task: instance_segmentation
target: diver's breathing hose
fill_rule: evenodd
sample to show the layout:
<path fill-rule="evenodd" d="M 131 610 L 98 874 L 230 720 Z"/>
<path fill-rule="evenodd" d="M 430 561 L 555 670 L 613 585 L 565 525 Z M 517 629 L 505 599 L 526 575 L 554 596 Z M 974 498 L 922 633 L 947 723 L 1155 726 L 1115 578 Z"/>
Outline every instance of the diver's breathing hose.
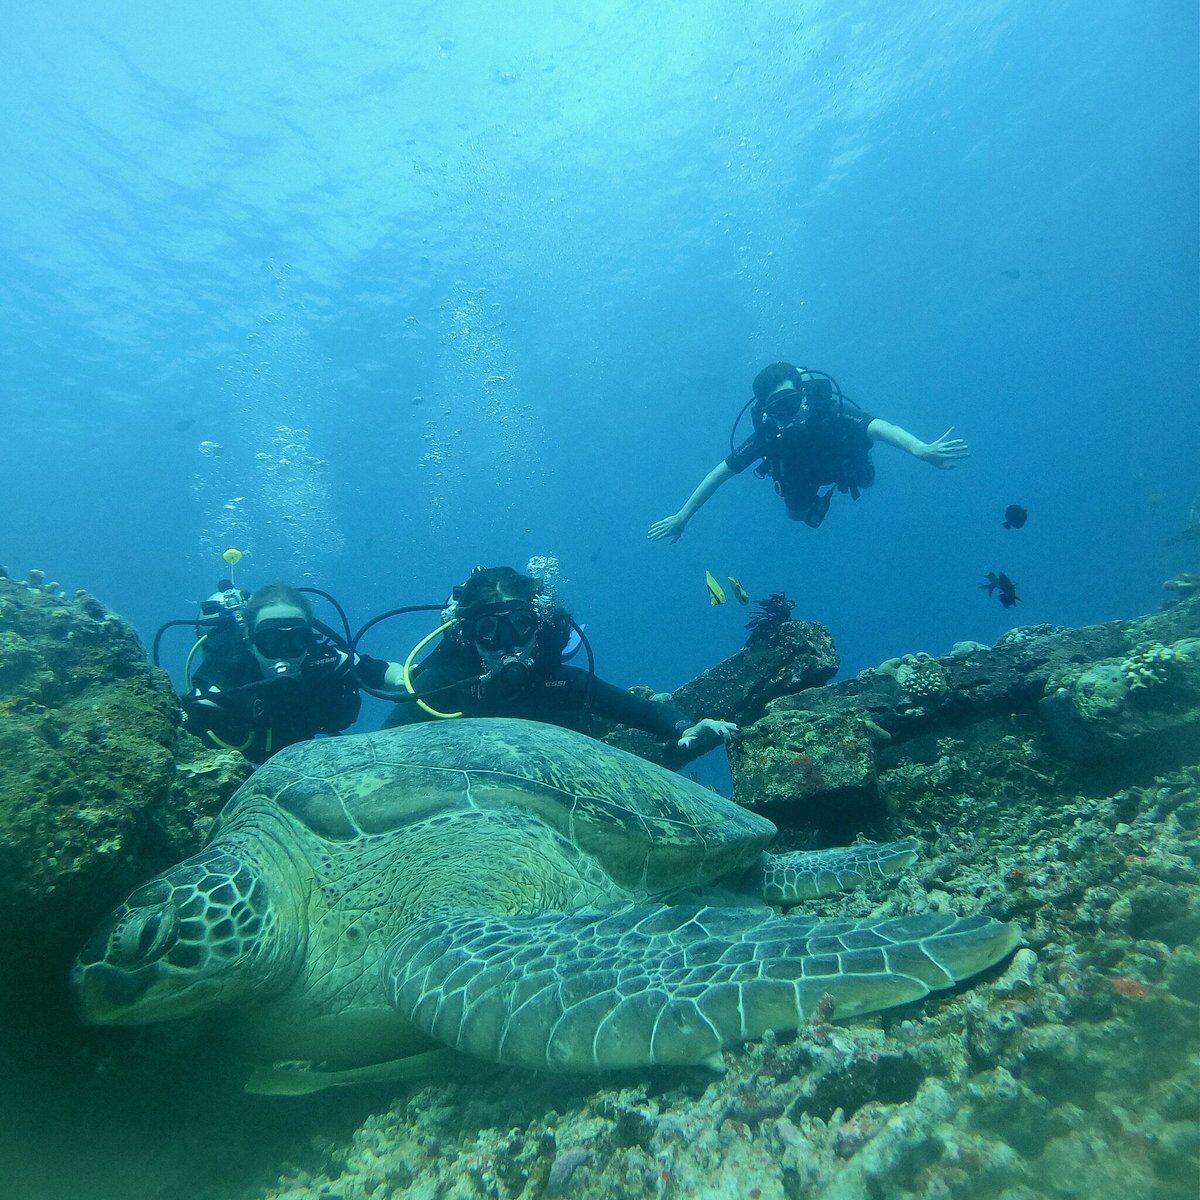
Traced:
<path fill-rule="evenodd" d="M 457 623 L 452 617 L 433 630 L 418 642 L 409 653 L 403 665 L 403 682 L 409 695 L 416 698 L 416 702 L 422 710 L 437 718 L 450 719 L 463 716 L 462 711 L 450 713 L 435 709 L 423 699 L 417 696 L 411 677 L 411 667 L 418 653 L 433 639 L 451 628 Z"/>
<path fill-rule="evenodd" d="M 595 680 L 595 662 L 593 650 L 589 640 L 581 627 L 573 618 L 569 618 L 571 627 L 578 635 L 585 650 L 588 662 L 588 681 L 586 686 L 584 702 L 581 711 L 580 720 L 581 726 L 586 726 L 590 715 L 593 687 Z"/>
<path fill-rule="evenodd" d="M 309 586 L 295 589 L 299 592 L 318 596 L 329 602 L 339 615 L 344 632 L 344 644 L 348 645 L 351 641 L 351 631 L 347 615 L 338 601 L 328 592 L 316 587 Z M 328 631 L 327 625 L 324 629 Z"/>
<path fill-rule="evenodd" d="M 167 630 L 175 627 L 188 626 L 194 627 L 198 624 L 196 619 L 169 620 L 159 627 L 153 640 L 152 649 L 152 662 L 155 667 L 161 667 L 160 658 L 160 649 L 162 638 Z"/>
<path fill-rule="evenodd" d="M 355 683 L 361 690 L 374 697 L 391 702 L 404 702 L 413 700 L 414 696 L 410 694 L 399 695 L 371 687 L 362 680 L 357 669 L 357 647 L 367 631 L 382 622 L 393 617 L 418 612 L 443 612 L 445 604 L 401 606 L 381 613 L 364 624 L 349 640 L 347 648 L 350 670 Z M 459 685 L 454 684 L 437 690 L 448 690 Z"/>
<path fill-rule="evenodd" d="M 186 693 L 190 693 L 193 689 L 191 669 L 193 659 L 196 653 L 207 639 L 209 634 L 205 633 L 200 636 L 194 643 L 186 658 L 184 666 L 184 678 Z"/>

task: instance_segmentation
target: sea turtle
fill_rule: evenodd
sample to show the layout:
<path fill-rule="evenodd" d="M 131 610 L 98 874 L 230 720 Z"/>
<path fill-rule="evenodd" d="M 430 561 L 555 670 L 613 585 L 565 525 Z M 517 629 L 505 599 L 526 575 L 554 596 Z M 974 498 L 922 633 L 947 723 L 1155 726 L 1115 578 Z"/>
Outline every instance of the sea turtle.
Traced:
<path fill-rule="evenodd" d="M 442 1064 L 436 1046 L 492 1062 L 557 1072 L 720 1061 L 720 1050 L 773 1031 L 797 1030 L 827 995 L 834 1016 L 847 1017 L 911 1001 L 973 975 L 1002 959 L 1019 941 L 1015 925 L 941 912 L 881 920 L 827 920 L 781 915 L 774 909 L 897 872 L 917 857 L 910 842 L 774 855 L 766 851 L 777 830 L 768 820 L 649 762 L 566 729 L 494 718 L 419 725 L 291 746 L 258 770 L 228 802 L 204 850 L 137 888 L 92 936 L 72 971 L 72 984 L 85 1021 L 137 1025 L 220 1009 L 241 1009 L 262 1057 L 321 1062 L 342 1072 L 259 1076 L 259 1090 L 303 1090 L 372 1076 L 380 1062 L 392 1075 L 417 1074 Z"/>

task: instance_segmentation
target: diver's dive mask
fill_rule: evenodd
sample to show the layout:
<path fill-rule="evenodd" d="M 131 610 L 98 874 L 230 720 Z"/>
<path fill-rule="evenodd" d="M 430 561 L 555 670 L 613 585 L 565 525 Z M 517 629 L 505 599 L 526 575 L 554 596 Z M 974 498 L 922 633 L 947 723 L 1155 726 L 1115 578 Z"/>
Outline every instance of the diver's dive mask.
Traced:
<path fill-rule="evenodd" d="M 301 618 L 264 618 L 256 622 L 250 638 L 250 647 L 261 668 L 268 677 L 285 677 L 298 675 L 314 643 L 313 633 L 309 624 Z"/>
<path fill-rule="evenodd" d="M 797 421 L 823 416 L 832 411 L 833 392 L 830 380 L 823 378 L 803 379 L 795 386 L 782 388 L 769 397 L 761 406 L 761 417 L 778 426 L 787 426 Z"/>
<path fill-rule="evenodd" d="M 527 604 L 503 602 L 476 610 L 470 618 L 470 632 L 472 638 L 481 652 L 493 651 L 507 651 L 526 646 L 534 641 L 540 622 L 535 610 Z"/>

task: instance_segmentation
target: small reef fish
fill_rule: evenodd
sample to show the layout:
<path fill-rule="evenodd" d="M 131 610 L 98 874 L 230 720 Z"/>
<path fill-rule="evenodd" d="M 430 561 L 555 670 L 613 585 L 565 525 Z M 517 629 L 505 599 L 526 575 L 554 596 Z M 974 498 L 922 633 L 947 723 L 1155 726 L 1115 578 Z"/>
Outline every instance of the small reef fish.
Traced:
<path fill-rule="evenodd" d="M 745 605 L 749 604 L 750 598 L 748 593 L 740 581 L 736 578 L 731 576 L 727 578 L 734 596 L 740 604 Z"/>
<path fill-rule="evenodd" d="M 1003 608 L 1009 608 L 1017 604 L 1019 599 L 1016 592 L 1016 584 L 1004 572 L 996 573 L 989 572 L 986 577 L 987 582 L 979 587 L 991 596 L 998 592 L 999 600 Z"/>
<path fill-rule="evenodd" d="M 725 592 L 711 572 L 706 570 L 706 585 L 708 593 L 710 605 L 721 605 L 725 603 L 726 599 Z"/>
<path fill-rule="evenodd" d="M 1016 504 L 1011 504 L 1005 509 L 1003 528 L 1008 529 L 1020 529 L 1026 524 L 1028 513 L 1024 507 Z"/>
<path fill-rule="evenodd" d="M 196 418 L 191 417 L 181 419 L 175 422 L 174 429 L 178 432 L 183 432 L 189 429 L 195 424 Z"/>

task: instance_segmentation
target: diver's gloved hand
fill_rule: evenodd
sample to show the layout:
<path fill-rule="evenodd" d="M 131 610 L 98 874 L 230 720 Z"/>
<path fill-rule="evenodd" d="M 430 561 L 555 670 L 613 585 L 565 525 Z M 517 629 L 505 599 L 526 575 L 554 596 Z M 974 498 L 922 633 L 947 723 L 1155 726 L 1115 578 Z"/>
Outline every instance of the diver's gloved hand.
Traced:
<path fill-rule="evenodd" d="M 672 543 L 677 542 L 682 535 L 686 526 L 686 520 L 678 514 L 673 514 L 653 524 L 648 531 L 648 539 L 653 541 L 665 539 L 669 539 Z"/>
<path fill-rule="evenodd" d="M 683 731 L 677 743 L 678 747 L 684 749 L 692 748 L 699 740 L 713 747 L 720 742 L 727 743 L 740 732 L 738 726 L 733 722 L 711 719 L 702 719 Z"/>
<path fill-rule="evenodd" d="M 926 444 L 917 456 L 939 469 L 952 469 L 960 460 L 969 456 L 969 451 L 965 440 L 949 437 L 955 431 L 952 427 L 934 441 Z"/>

